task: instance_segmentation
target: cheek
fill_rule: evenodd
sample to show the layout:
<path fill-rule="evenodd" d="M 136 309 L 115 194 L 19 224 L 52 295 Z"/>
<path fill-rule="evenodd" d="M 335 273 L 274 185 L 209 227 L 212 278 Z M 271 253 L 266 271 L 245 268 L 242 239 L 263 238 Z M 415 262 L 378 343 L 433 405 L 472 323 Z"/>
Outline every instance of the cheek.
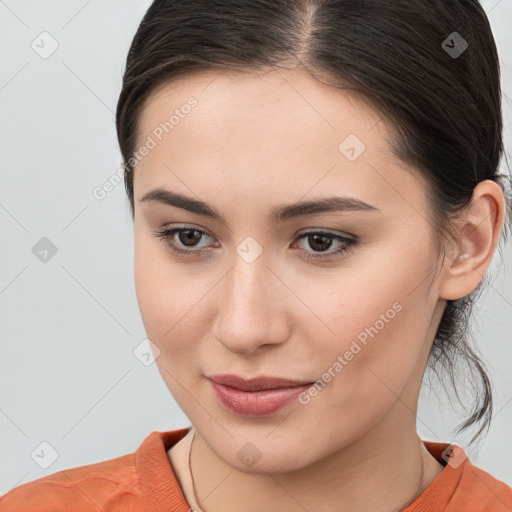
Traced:
<path fill-rule="evenodd" d="M 435 301 L 430 304 L 426 297 L 429 282 L 427 277 L 429 265 L 417 254 L 413 259 L 409 256 L 402 266 L 394 259 L 392 265 L 381 260 L 364 266 L 364 276 L 355 270 L 317 289 L 316 293 L 308 295 L 312 308 L 319 312 L 319 316 L 331 330 L 327 338 L 320 339 L 311 333 L 310 340 L 316 340 L 315 357 L 318 363 L 317 370 L 323 374 L 322 381 L 335 381 L 334 385 L 328 384 L 337 396 L 338 413 L 349 408 L 360 411 L 360 400 L 379 408 L 379 403 L 387 397 L 392 401 L 402 391 L 408 380 L 415 371 L 420 353 L 424 347 Z"/>
<path fill-rule="evenodd" d="M 135 241 L 134 264 L 134 273 L 136 294 L 140 312 L 148 337 L 153 341 L 163 350 L 164 340 L 173 336 L 173 327 L 185 313 L 183 295 L 183 291 L 179 292 L 181 287 L 178 281 L 179 276 L 166 262 L 163 256 L 164 252 L 159 240 L 151 240 L 148 235 L 136 234 Z"/>
<path fill-rule="evenodd" d="M 208 334 L 206 327 L 209 316 L 204 306 L 212 302 L 210 296 L 214 291 L 215 282 L 218 278 L 199 270 L 193 273 L 186 267 L 173 262 L 160 241 L 149 240 L 140 235 L 135 244 L 134 271 L 136 293 L 139 309 L 148 338 L 158 346 L 164 358 L 174 366 L 185 363 L 192 359 L 198 343 Z M 161 362 L 162 358 L 158 358 L 157 362 Z"/>
<path fill-rule="evenodd" d="M 181 408 L 186 411 L 188 401 L 195 381 L 194 370 L 194 357 L 197 351 L 196 341 L 198 325 L 194 329 L 193 313 L 186 297 L 187 291 L 181 286 L 179 274 L 168 265 L 162 264 L 156 257 L 150 257 L 150 252 L 136 251 L 135 263 L 135 284 L 138 303 L 141 316 L 147 336 L 158 348 L 160 352 L 155 362 L 161 376 L 170 392 Z M 187 391 L 183 389 L 184 385 Z"/>

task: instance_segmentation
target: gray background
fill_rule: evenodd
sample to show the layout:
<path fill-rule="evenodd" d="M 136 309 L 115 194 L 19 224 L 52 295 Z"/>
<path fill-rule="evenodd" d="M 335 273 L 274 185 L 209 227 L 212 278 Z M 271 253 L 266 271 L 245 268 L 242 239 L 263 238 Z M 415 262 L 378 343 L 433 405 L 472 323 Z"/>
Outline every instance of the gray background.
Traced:
<path fill-rule="evenodd" d="M 155 364 L 146 366 L 132 353 L 146 336 L 136 302 L 133 274 L 133 244 L 132 223 L 122 182 L 99 201 L 92 192 L 116 173 L 121 160 L 115 133 L 114 114 L 128 44 L 150 2 L 129 0 L 0 1 L 1 66 L 0 74 L 1 144 L 0 228 L 1 232 L 0 269 L 1 354 L 0 365 L 0 492 L 59 470 L 104 460 L 133 452 L 151 431 L 182 428 L 190 425 L 162 381 Z M 512 486 L 512 377 L 509 370 L 512 359 L 512 250 L 509 242 L 503 255 L 506 264 L 498 265 L 499 256 L 493 260 L 491 285 L 479 304 L 475 327 L 476 337 L 493 374 L 496 391 L 495 423 L 479 449 L 468 450 L 472 462 Z M 498 45 L 502 68 L 506 150 L 511 152 L 512 74 L 512 0 L 490 0 L 481 2 L 488 13 Z M 463 444 L 470 436 L 456 437 L 451 430 L 460 419 L 441 393 L 444 405 L 423 387 L 418 415 L 418 431 L 422 438 Z M 51 49 L 52 37 L 59 48 L 46 59 L 35 53 Z M 46 263 L 37 258 L 34 248 L 48 251 Z M 52 257 L 51 245 L 58 250 Z M 52 36 L 39 36 L 45 30 Z"/>

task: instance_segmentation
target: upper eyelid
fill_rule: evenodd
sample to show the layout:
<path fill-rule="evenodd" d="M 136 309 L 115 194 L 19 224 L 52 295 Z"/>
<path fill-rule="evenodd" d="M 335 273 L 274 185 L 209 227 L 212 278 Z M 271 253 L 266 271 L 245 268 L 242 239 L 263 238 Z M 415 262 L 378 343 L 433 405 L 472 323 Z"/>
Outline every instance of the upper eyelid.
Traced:
<path fill-rule="evenodd" d="M 345 231 L 339 231 L 334 229 L 328 228 L 313 227 L 311 228 L 304 228 L 299 232 L 295 235 L 296 237 L 313 232 L 314 233 L 320 232 L 335 236 L 343 236 L 347 238 L 358 238 L 354 235 Z M 209 236 L 216 238 L 211 235 L 209 230 L 203 227 L 196 225 L 192 224 L 188 224 L 180 226 L 174 226 L 171 224 L 167 224 L 163 226 L 162 231 L 181 230 L 190 230 L 194 229 L 203 232 Z"/>

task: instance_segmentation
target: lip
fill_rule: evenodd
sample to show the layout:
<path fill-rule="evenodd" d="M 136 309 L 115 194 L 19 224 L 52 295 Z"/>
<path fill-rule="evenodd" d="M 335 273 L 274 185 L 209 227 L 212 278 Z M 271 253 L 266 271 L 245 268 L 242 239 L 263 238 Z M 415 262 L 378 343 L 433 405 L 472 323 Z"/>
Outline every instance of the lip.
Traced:
<path fill-rule="evenodd" d="M 312 383 L 314 382 L 285 379 L 277 377 L 265 376 L 249 379 L 245 379 L 236 375 L 222 374 L 224 375 L 215 375 L 208 378 L 215 383 L 245 391 L 259 391 L 273 389 L 295 387 L 314 384 Z"/>
<path fill-rule="evenodd" d="M 271 415 L 294 401 L 303 392 L 311 386 L 313 382 L 296 381 L 272 377 L 262 377 L 246 380 L 234 375 L 209 376 L 214 394 L 221 404 L 229 411 L 235 414 L 250 417 L 258 417 Z"/>

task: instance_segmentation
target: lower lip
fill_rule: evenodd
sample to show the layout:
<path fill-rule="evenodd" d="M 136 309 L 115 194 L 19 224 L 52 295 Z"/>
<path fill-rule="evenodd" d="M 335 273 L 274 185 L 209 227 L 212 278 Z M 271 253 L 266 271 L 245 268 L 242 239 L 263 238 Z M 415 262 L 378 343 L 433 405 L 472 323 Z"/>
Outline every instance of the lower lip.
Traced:
<path fill-rule="evenodd" d="M 300 386 L 258 391 L 244 391 L 219 384 L 211 381 L 214 392 L 216 396 L 224 407 L 233 413 L 249 417 L 257 417 L 269 415 L 276 412 L 292 402 L 303 392 L 310 388 L 312 384 L 308 384 Z"/>

